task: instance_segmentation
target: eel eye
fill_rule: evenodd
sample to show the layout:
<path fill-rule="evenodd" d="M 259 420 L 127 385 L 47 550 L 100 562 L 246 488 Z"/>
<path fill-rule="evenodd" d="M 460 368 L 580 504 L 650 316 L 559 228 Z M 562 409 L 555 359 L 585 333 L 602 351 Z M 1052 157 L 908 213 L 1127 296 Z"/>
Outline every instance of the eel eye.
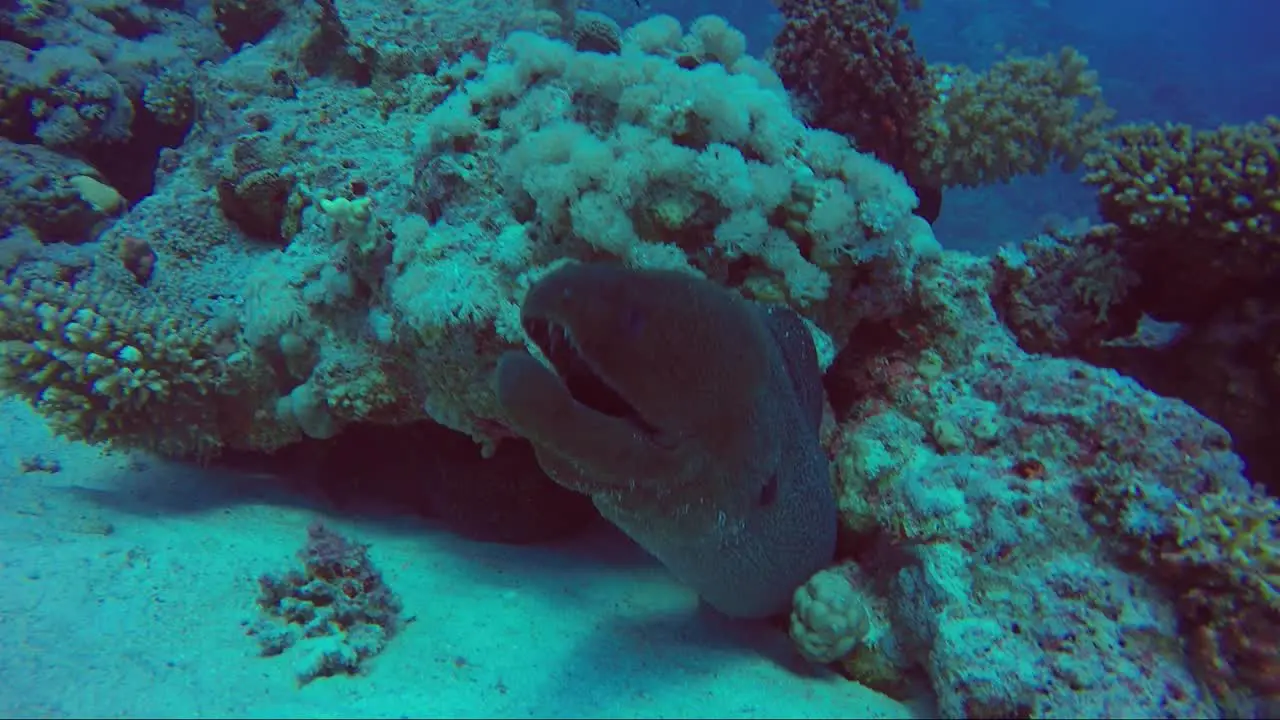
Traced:
<path fill-rule="evenodd" d="M 778 477 L 776 473 L 769 477 L 766 483 L 762 487 L 759 498 L 759 505 L 763 507 L 767 507 L 773 504 L 776 500 L 778 492 Z"/>
<path fill-rule="evenodd" d="M 623 316 L 623 324 L 622 328 L 623 335 L 629 339 L 637 339 L 642 335 L 647 323 L 647 318 L 645 313 L 642 309 L 632 306 L 627 308 Z"/>

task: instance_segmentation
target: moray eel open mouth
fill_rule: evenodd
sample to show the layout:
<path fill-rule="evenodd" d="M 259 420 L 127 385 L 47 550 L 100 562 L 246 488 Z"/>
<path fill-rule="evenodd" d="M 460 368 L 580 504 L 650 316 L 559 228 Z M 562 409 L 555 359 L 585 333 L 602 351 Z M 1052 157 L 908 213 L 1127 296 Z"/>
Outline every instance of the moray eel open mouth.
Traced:
<path fill-rule="evenodd" d="M 538 317 L 526 317 L 521 320 L 526 333 L 538 346 L 549 361 L 574 400 L 602 414 L 629 421 L 646 434 L 652 436 L 658 434 L 658 428 L 644 418 L 636 408 L 597 371 L 581 352 L 569 328 L 550 319 Z"/>

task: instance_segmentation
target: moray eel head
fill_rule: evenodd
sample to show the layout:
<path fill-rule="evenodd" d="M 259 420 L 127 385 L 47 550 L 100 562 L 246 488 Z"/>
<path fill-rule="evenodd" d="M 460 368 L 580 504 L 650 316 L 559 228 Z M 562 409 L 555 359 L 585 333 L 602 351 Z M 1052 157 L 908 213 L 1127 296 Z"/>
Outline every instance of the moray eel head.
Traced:
<path fill-rule="evenodd" d="M 523 328 L 549 362 L 549 367 L 522 350 L 505 353 L 495 372 L 497 399 L 511 428 L 532 442 L 544 470 L 559 484 L 590 495 L 602 514 L 647 549 L 712 605 L 733 616 L 756 617 L 784 611 L 795 588 L 832 558 L 837 510 L 817 432 L 821 411 L 821 383 L 812 341 L 802 320 L 788 309 L 759 306 L 709 281 L 677 272 L 632 269 L 606 264 L 580 264 L 556 269 L 531 288 L 522 305 Z"/>
<path fill-rule="evenodd" d="M 583 308 L 572 286 L 564 286 L 556 296 L 541 292 L 540 302 L 525 307 L 521 320 L 526 333 L 552 365 L 570 395 L 579 403 L 596 412 L 630 422 L 650 436 L 656 436 L 660 431 L 614 385 L 619 382 L 600 361 L 602 343 L 579 340 L 579 334 L 588 339 L 594 335 L 580 333 L 576 336 L 573 328 L 581 328 L 585 325 L 617 327 L 619 332 L 642 341 L 646 333 L 644 312 L 628 312 L 598 306 Z M 590 316 L 590 324 L 575 320 L 582 316 Z M 584 341 L 589 349 L 584 352 Z"/>
<path fill-rule="evenodd" d="M 716 437 L 717 418 L 749 411 L 750 393 L 744 393 L 740 377 L 765 373 L 770 359 L 760 351 L 760 329 L 744 300 L 720 291 L 709 292 L 706 281 L 681 273 L 657 271 L 638 272 L 615 265 L 571 265 L 553 272 L 532 288 L 522 305 L 521 319 L 525 330 L 553 366 L 565 390 L 582 411 L 605 416 L 626 425 L 654 451 L 677 451 L 683 439 L 697 432 L 701 442 L 721 445 L 734 442 L 732 434 Z M 713 353 L 696 340 L 707 336 L 720 339 Z M 672 394 L 672 388 L 697 389 L 691 394 Z"/>

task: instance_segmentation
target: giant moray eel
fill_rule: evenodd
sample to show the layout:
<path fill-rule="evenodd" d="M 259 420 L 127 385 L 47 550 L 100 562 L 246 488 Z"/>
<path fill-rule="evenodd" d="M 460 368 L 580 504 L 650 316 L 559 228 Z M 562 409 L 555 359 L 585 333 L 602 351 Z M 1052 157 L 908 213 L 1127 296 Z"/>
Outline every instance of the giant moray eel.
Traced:
<path fill-rule="evenodd" d="M 631 269 L 605 264 L 578 264 L 553 271 L 530 290 L 522 306 L 523 327 L 553 366 L 552 370 L 522 350 L 502 356 L 496 372 L 496 394 L 512 428 L 534 443 L 541 466 L 557 483 L 589 495 L 602 514 L 650 552 L 711 605 L 730 616 L 761 617 L 787 611 L 793 591 L 833 558 L 837 519 L 827 460 L 817 438 L 821 409 L 820 375 L 812 339 L 802 320 L 786 308 L 758 306 L 708 281 L 675 272 Z"/>

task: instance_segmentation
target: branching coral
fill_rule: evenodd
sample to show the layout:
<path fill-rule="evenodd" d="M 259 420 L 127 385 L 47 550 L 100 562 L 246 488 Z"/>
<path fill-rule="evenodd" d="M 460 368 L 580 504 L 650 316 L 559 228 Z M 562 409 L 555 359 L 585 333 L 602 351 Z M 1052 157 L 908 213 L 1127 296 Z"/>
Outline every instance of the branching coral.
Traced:
<path fill-rule="evenodd" d="M 818 0 L 777 0 L 786 23 L 775 40 L 773 63 L 788 90 L 809 106 L 812 124 L 849 136 L 859 148 L 871 152 L 902 171 L 921 195 L 922 212 L 928 218 L 937 212 L 938 189 L 950 185 L 972 186 L 1007 181 L 1020 173 L 1042 173 L 1056 162 L 1071 170 L 1094 144 L 1113 113 L 1103 102 L 1095 74 L 1087 69 L 1087 60 L 1073 48 L 1039 58 L 1008 58 L 981 74 L 963 66 L 927 65 L 916 53 L 907 27 L 895 26 L 903 4 L 896 0 L 822 2 Z"/>
<path fill-rule="evenodd" d="M 907 29 L 894 26 L 902 9 L 899 0 L 775 0 L 786 22 L 774 42 L 773 66 L 789 90 L 811 105 L 813 124 L 855 138 L 858 147 L 907 172 L 910 178 L 915 163 L 911 135 L 935 98 L 922 57 L 918 56 Z"/>
<path fill-rule="evenodd" d="M 981 74 L 963 66 L 933 65 L 929 71 L 939 95 L 915 137 L 924 175 L 939 184 L 972 186 L 1007 181 L 1021 173 L 1043 173 L 1056 162 L 1071 171 L 1099 141 L 1103 127 L 1114 114 L 1104 103 L 1096 74 L 1088 69 L 1086 58 L 1069 46 L 1056 55 L 1006 59 Z"/>
<path fill-rule="evenodd" d="M 43 282 L 26 283 L 13 281 L 0 286 L 0 380 L 6 388 L 28 399 L 60 432 L 77 439 L 145 448 L 170 456 L 206 455 L 224 442 L 219 405 L 214 396 L 234 389 L 236 375 L 248 358 L 225 358 L 218 353 L 212 332 L 197 323 L 185 322 L 160 309 L 136 310 L 121 296 Z"/>

